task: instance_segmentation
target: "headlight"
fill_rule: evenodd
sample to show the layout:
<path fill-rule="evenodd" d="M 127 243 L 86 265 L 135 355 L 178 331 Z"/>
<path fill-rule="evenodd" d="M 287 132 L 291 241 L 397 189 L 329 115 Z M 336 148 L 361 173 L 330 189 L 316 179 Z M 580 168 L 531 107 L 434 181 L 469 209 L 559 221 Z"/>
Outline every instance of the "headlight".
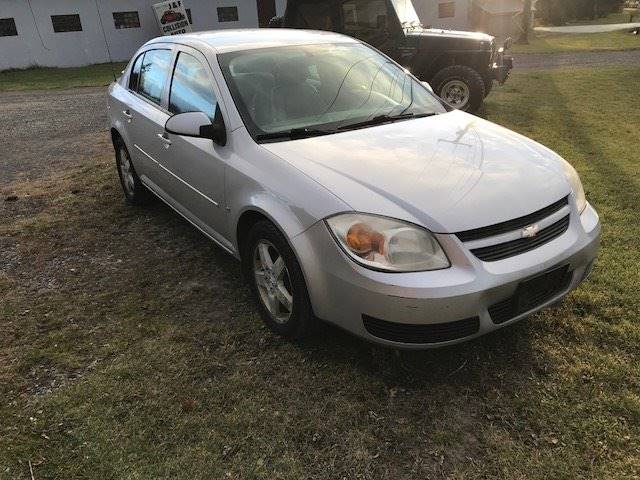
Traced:
<path fill-rule="evenodd" d="M 565 174 L 571 186 L 573 192 L 576 198 L 577 206 L 579 213 L 582 213 L 586 207 L 587 203 L 585 194 L 583 186 L 578 174 L 576 171 L 568 162 L 564 161 Z"/>
<path fill-rule="evenodd" d="M 371 269 L 395 272 L 426 271 L 448 268 L 450 263 L 446 255 L 433 235 L 427 230 L 406 222 L 389 218 L 372 215 L 352 213 L 347 213 L 328 218 L 326 222 L 335 239 L 343 250 L 356 262 Z"/>

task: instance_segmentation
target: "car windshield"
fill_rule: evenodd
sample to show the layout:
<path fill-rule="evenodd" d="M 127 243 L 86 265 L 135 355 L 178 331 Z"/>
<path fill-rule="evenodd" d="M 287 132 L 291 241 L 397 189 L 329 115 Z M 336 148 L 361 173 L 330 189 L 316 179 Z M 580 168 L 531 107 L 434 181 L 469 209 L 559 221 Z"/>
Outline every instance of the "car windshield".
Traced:
<path fill-rule="evenodd" d="M 355 43 L 287 46 L 230 52 L 219 56 L 221 68 L 247 129 L 256 139 L 277 138 L 278 134 L 295 131 L 325 133 L 414 117 L 444 113 L 445 109 L 437 98 L 417 80 L 389 59 L 366 45 Z"/>

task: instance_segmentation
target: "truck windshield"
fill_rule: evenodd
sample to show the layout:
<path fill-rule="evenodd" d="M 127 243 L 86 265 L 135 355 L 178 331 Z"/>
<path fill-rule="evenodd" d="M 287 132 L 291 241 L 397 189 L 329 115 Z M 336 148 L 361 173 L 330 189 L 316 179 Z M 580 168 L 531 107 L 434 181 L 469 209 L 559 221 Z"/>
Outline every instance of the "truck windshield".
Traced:
<path fill-rule="evenodd" d="M 412 0 L 391 0 L 399 20 L 402 25 L 410 25 L 419 26 L 420 22 L 419 18 L 415 10 Z"/>
<path fill-rule="evenodd" d="M 279 133 L 291 132 L 324 134 L 386 122 L 446 112 L 438 99 L 418 81 L 399 66 L 368 46 L 357 43 L 287 46 L 238 51 L 219 55 L 220 66 L 245 125 L 254 138 L 277 138 Z"/>

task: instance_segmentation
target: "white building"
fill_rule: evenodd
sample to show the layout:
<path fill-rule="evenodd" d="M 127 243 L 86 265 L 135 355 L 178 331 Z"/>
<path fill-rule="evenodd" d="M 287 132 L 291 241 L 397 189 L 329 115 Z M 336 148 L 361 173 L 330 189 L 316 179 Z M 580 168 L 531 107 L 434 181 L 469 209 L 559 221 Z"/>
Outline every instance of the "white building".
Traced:
<path fill-rule="evenodd" d="M 0 70 L 36 66 L 65 67 L 128 60 L 140 45 L 152 38 L 161 35 L 152 5 L 161 0 L 0 0 Z M 412 0 L 423 25 L 438 28 L 483 31 L 502 37 L 515 34 L 521 23 L 517 18 L 524 0 Z M 272 16 L 285 14 L 286 0 L 183 0 L 194 31 L 216 29 L 266 26 Z"/>
<path fill-rule="evenodd" d="M 161 34 L 152 6 L 161 0 L 0 0 L 0 70 L 36 66 L 66 67 L 108 62 L 110 58 L 114 61 L 126 61 L 146 41 Z M 266 22 L 274 15 L 283 15 L 287 0 L 183 0 L 194 31 L 211 29 L 257 27 Z"/>

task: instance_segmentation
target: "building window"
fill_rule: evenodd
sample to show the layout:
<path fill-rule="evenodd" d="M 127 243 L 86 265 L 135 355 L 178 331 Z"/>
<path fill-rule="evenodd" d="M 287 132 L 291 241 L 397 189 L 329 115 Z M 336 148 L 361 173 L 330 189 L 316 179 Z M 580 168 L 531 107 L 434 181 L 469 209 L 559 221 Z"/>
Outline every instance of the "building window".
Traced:
<path fill-rule="evenodd" d="M 14 18 L 4 18 L 0 20 L 0 36 L 16 36 L 18 35 L 16 26 Z"/>
<path fill-rule="evenodd" d="M 137 11 L 128 11 L 126 12 L 113 12 L 114 24 L 116 29 L 135 28 L 140 28 L 140 23 L 139 16 Z"/>
<path fill-rule="evenodd" d="M 82 27 L 80 17 L 78 14 L 73 14 L 69 15 L 52 15 L 51 18 L 54 32 L 56 33 L 69 32 L 82 31 Z"/>
<path fill-rule="evenodd" d="M 232 7 L 217 7 L 218 22 L 234 22 L 239 20 L 238 13 L 238 8 L 234 6 Z"/>
<path fill-rule="evenodd" d="M 192 16 L 190 7 L 185 9 L 187 17 L 189 24 L 192 24 Z"/>
<path fill-rule="evenodd" d="M 448 2 L 446 3 L 439 3 L 438 8 L 439 18 L 448 18 L 455 17 L 455 2 Z"/>

